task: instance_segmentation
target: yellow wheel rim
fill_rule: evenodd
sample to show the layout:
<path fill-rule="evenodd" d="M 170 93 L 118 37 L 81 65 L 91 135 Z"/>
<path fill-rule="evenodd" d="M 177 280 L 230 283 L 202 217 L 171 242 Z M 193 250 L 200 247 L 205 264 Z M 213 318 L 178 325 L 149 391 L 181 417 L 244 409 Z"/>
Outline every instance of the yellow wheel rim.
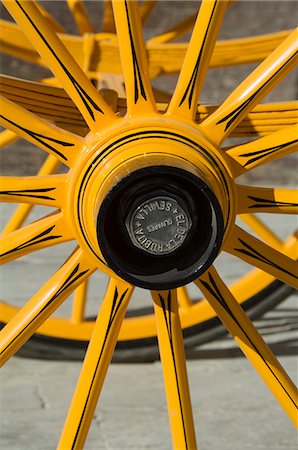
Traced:
<path fill-rule="evenodd" d="M 134 331 L 146 338 L 155 335 L 152 316 L 126 322 L 121 326 L 133 289 L 126 275 L 121 276 L 108 261 L 94 223 L 95 211 L 100 211 L 115 179 L 125 180 L 124 173 L 137 171 L 134 167 L 166 166 L 179 167 L 207 182 L 222 210 L 224 232 L 216 253 L 226 252 L 258 268 L 231 288 L 227 287 L 209 260 L 201 272 L 192 271 L 193 279 L 207 300 L 189 308 L 185 291 L 174 286 L 154 288 L 152 294 L 160 351 L 165 377 L 169 411 L 178 408 L 180 414 L 170 415 L 173 439 L 175 448 L 196 448 L 183 350 L 182 329 L 197 323 L 199 314 L 207 320 L 216 312 L 292 420 L 296 420 L 296 389 L 238 304 L 247 298 L 247 292 L 243 295 L 244 286 L 251 295 L 268 285 L 275 279 L 295 288 L 297 284 L 297 245 L 295 236 L 280 244 L 265 225 L 246 215 L 261 212 L 293 214 L 297 212 L 296 190 L 261 188 L 238 184 L 238 177 L 264 164 L 293 152 L 297 145 L 296 125 L 288 126 L 250 142 L 225 149 L 221 144 L 273 87 L 287 75 L 297 62 L 297 30 L 292 31 L 265 60 L 230 94 L 225 101 L 200 123 L 196 121 L 198 100 L 211 59 L 217 36 L 228 3 L 207 0 L 202 3 L 184 59 L 176 87 L 165 112 L 159 112 L 149 78 L 149 67 L 137 2 L 115 0 L 113 8 L 123 75 L 127 94 L 126 113 L 125 117 L 116 114 L 108 95 L 98 92 L 44 17 L 34 2 L 4 1 L 5 6 L 59 81 L 79 111 L 90 131 L 86 136 L 55 125 L 3 95 L 1 125 L 39 147 L 68 167 L 68 174 L 31 177 L 2 177 L 1 197 L 3 201 L 50 205 L 58 208 L 55 212 L 29 225 L 4 235 L 1 240 L 1 262 L 8 262 L 34 251 L 74 239 L 78 246 L 56 273 L 11 319 L 1 332 L 1 363 L 6 362 L 34 332 L 44 332 L 46 321 L 76 287 L 81 286 L 81 305 L 76 309 L 75 316 L 81 319 L 84 305 L 84 283 L 96 269 L 103 270 L 111 279 L 95 325 L 82 371 L 61 439 L 59 448 L 82 448 L 87 434 L 106 371 L 118 337 L 127 340 L 134 339 Z M 261 237 L 255 237 L 237 225 L 234 218 L 241 215 Z M 140 143 L 131 146 L 130 137 L 139 132 Z M 92 331 L 82 321 L 83 339 Z M 174 136 L 171 147 L 163 142 L 164 136 Z M 125 141 L 123 153 L 119 149 L 118 140 Z M 78 27 L 88 27 L 88 23 L 78 20 Z M 178 315 L 178 300 L 183 304 Z M 12 312 L 9 306 L 6 310 L 8 317 Z M 180 162 L 184 154 L 186 163 Z M 147 144 L 144 135 L 150 138 Z M 76 339 L 79 332 L 76 325 Z"/>

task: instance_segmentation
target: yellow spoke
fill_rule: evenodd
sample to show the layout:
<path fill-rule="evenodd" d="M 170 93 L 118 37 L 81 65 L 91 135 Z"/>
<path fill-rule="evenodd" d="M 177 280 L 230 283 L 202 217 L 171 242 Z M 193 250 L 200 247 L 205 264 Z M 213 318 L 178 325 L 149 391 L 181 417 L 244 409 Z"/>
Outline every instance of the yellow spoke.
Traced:
<path fill-rule="evenodd" d="M 89 261 L 86 260 L 81 250 L 77 249 L 63 265 L 27 303 L 24 307 L 22 307 L 8 324 L 4 327 L 0 333 L 0 365 L 2 366 L 37 330 L 45 321 L 62 303 L 80 283 L 82 283 L 94 270 Z"/>
<path fill-rule="evenodd" d="M 107 33 L 114 33 L 116 32 L 114 18 L 113 9 L 111 0 L 104 0 L 103 12 L 102 27 L 102 32 Z"/>
<path fill-rule="evenodd" d="M 2 149 L 11 144 L 15 143 L 19 138 L 19 136 L 15 133 L 9 130 L 5 130 L 0 133 L 0 149 Z"/>
<path fill-rule="evenodd" d="M 298 214 L 298 193 L 297 189 L 266 188 L 237 185 L 237 213 L 239 214 L 265 212 L 265 213 L 286 214 Z"/>
<path fill-rule="evenodd" d="M 144 24 L 148 19 L 150 15 L 156 4 L 157 0 L 143 0 L 139 7 L 140 11 L 140 15 L 142 24 Z"/>
<path fill-rule="evenodd" d="M 272 247 L 282 252 L 283 242 L 262 220 L 253 214 L 242 214 L 238 216 L 252 231 L 253 231 L 265 242 Z"/>
<path fill-rule="evenodd" d="M 296 261 L 285 255 L 281 252 L 276 250 L 243 230 L 236 225 L 233 232 L 228 241 L 224 246 L 224 250 L 242 259 L 248 263 L 263 270 L 274 277 L 296 289 L 298 288 L 298 265 Z"/>
<path fill-rule="evenodd" d="M 10 218 L 9 221 L 2 231 L 2 234 L 6 234 L 16 230 L 22 225 L 30 213 L 32 209 L 32 204 L 20 204 L 16 209 Z M 55 172 L 61 162 L 58 159 L 52 155 L 49 155 L 43 164 L 38 172 L 37 176 L 46 176 Z"/>
<path fill-rule="evenodd" d="M 76 388 L 58 447 L 61 450 L 68 449 L 79 450 L 83 448 L 98 400 L 103 384 L 114 350 L 117 340 L 119 331 L 124 318 L 129 301 L 133 291 L 133 287 L 127 283 L 111 279 L 98 316 L 95 325 Z"/>
<path fill-rule="evenodd" d="M 41 5 L 39 1 L 34 1 L 34 2 L 36 6 L 39 10 L 43 16 L 47 21 L 53 29 L 55 31 L 59 33 L 66 33 L 65 29 L 64 29 L 60 23 L 56 21 L 50 13 Z"/>
<path fill-rule="evenodd" d="M 206 134 L 218 145 L 225 139 L 254 106 L 272 90 L 274 86 L 284 78 L 296 64 L 298 52 L 297 29 L 296 29 L 254 70 L 230 95 L 217 110 L 200 125 L 200 129 Z"/>
<path fill-rule="evenodd" d="M 116 25 L 119 49 L 125 82 L 128 114 L 132 114 L 138 112 L 141 114 L 151 113 L 155 111 L 156 107 L 150 81 L 148 63 L 142 29 L 138 5 L 136 1 L 120 0 L 113 0 L 114 17 Z"/>
<path fill-rule="evenodd" d="M 71 320 L 75 323 L 79 323 L 83 322 L 85 315 L 85 309 L 87 297 L 88 289 L 88 280 L 86 280 L 75 290 L 73 303 L 72 308 Z"/>
<path fill-rule="evenodd" d="M 115 33 L 116 31 L 113 11 L 112 0 L 104 0 L 103 16 L 102 27 L 102 32 L 109 33 Z M 146 22 L 156 4 L 156 0 L 144 0 L 139 6 L 140 11 L 140 15 L 142 24 Z"/>
<path fill-rule="evenodd" d="M 207 272 L 198 279 L 196 283 L 222 322 L 229 331 L 243 352 L 252 364 L 285 411 L 296 425 L 298 417 L 297 412 L 297 404 L 298 400 L 297 389 L 276 358 L 248 317 L 219 276 L 214 268 L 210 268 Z"/>
<path fill-rule="evenodd" d="M 29 39 L 46 62 L 81 112 L 89 127 L 93 131 L 98 131 L 105 126 L 110 125 L 110 122 L 116 118 L 114 114 L 104 101 L 87 76 L 65 47 L 59 38 L 51 28 L 47 26 L 40 12 L 32 2 L 16 0 L 4 0 L 4 4 L 9 12 L 22 28 Z"/>
<path fill-rule="evenodd" d="M 56 126 L 48 122 L 5 98 L 0 96 L 0 105 L 3 112 L 0 116 L 0 124 L 8 128 L 20 136 L 36 145 L 42 149 L 56 156 L 60 161 L 69 166 L 72 166 L 85 142 L 83 138 L 70 132 Z"/>
<path fill-rule="evenodd" d="M 182 331 L 178 311 L 177 295 L 175 290 L 167 291 L 152 291 L 157 328 L 158 341 L 161 360 L 168 406 L 168 411 L 172 434 L 173 446 L 176 449 L 197 449 L 196 442 L 189 389 L 185 358 L 184 345 Z"/>
<path fill-rule="evenodd" d="M 186 309 L 190 308 L 193 304 L 189 295 L 186 287 L 185 286 L 177 288 L 177 299 L 179 307 L 180 308 Z"/>
<path fill-rule="evenodd" d="M 171 42 L 181 37 L 186 34 L 189 30 L 193 29 L 197 17 L 197 13 L 192 15 L 181 21 L 161 34 L 155 36 L 147 41 L 147 44 L 159 44 L 164 43 Z"/>
<path fill-rule="evenodd" d="M 46 177 L 31 176 L 25 177 L 7 177 L 9 176 L 0 177 L 0 202 L 21 203 L 25 203 L 36 204 L 55 207 L 60 207 L 63 203 L 63 198 L 65 189 L 66 177 L 65 175 L 51 175 Z"/>
<path fill-rule="evenodd" d="M 298 125 L 296 124 L 282 129 L 265 137 L 231 148 L 228 152 L 229 155 L 234 158 L 239 165 L 239 175 L 249 170 L 251 170 L 261 165 L 272 161 L 287 155 L 297 150 L 298 146 L 297 129 Z"/>
<path fill-rule="evenodd" d="M 76 23 L 79 32 L 82 36 L 85 33 L 95 33 L 94 27 L 93 26 L 89 18 L 84 2 L 81 0 L 67 0 L 68 9 L 69 8 Z"/>
<path fill-rule="evenodd" d="M 217 37 L 228 3 L 221 0 L 203 0 L 186 54 L 175 90 L 168 109 L 169 114 L 181 115 L 194 120 L 196 116 L 198 99 L 201 91 L 210 62 Z"/>
<path fill-rule="evenodd" d="M 0 257 L 0 264 L 3 264 L 21 257 L 32 252 L 65 242 L 73 239 L 72 230 L 69 229 L 67 222 L 61 212 L 59 212 L 38 220 L 17 230 L 7 234 L 0 236 L 0 246 L 1 250 Z"/>

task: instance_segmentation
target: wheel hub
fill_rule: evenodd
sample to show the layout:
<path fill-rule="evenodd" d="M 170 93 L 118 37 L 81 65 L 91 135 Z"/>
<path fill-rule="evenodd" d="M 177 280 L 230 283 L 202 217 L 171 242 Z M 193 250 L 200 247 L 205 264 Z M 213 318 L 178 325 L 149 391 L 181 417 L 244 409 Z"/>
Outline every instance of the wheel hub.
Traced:
<path fill-rule="evenodd" d="M 129 124 L 129 129 L 115 133 L 117 140 L 113 138 L 88 152 L 73 177 L 74 183 L 74 198 L 77 202 L 75 219 L 77 234 L 77 239 L 98 265 L 109 274 L 118 276 L 136 286 L 148 289 L 170 289 L 187 284 L 201 275 L 212 263 L 220 251 L 222 242 L 233 219 L 233 213 L 229 207 L 233 193 L 229 183 L 229 175 L 222 161 L 209 143 L 196 133 L 192 138 L 189 129 L 179 134 L 175 131 L 156 128 L 138 129 Z"/>

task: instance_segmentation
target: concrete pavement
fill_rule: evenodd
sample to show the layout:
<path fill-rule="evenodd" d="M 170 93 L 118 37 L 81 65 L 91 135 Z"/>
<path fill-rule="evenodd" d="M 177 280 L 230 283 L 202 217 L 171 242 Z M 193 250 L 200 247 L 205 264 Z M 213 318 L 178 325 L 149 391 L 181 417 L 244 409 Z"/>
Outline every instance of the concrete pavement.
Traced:
<path fill-rule="evenodd" d="M 187 362 L 198 442 L 200 450 L 297 450 L 297 435 L 293 426 L 249 363 L 241 354 L 231 339 L 227 337 L 193 350 L 190 354 Z M 77 362 L 42 361 L 14 358 L 0 371 L 1 422 L 0 427 L 0 448 L 4 450 L 50 450 L 56 447 L 81 364 Z M 89 450 L 101 449 L 108 450 L 162 450 L 171 448 L 171 443 L 160 362 L 152 364 L 113 364 L 109 369 L 105 384 L 91 428 L 86 447 Z M 294 380 L 297 376 L 297 333 L 298 321 L 295 297 L 291 297 L 276 310 L 267 314 L 257 325 L 278 356 L 281 363 Z"/>

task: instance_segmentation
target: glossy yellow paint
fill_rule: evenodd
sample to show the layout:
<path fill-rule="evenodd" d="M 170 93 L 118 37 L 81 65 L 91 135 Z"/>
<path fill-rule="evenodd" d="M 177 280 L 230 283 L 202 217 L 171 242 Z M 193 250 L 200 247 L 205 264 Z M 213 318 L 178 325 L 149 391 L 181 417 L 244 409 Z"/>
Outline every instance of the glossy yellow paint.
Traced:
<path fill-rule="evenodd" d="M 72 307 L 71 321 L 76 324 L 78 323 L 82 323 L 84 321 L 86 314 L 85 316 L 85 311 L 87 302 L 88 288 L 88 280 L 85 280 L 84 282 L 79 285 L 75 291 L 74 296 Z"/>
<path fill-rule="evenodd" d="M 79 111 L 63 89 L 55 85 L 51 81 L 51 85 L 47 84 L 18 79 L 2 75 L 0 78 L 0 86 L 2 95 L 9 100 L 47 120 L 52 121 L 54 116 L 56 125 L 67 129 L 83 136 L 87 135 L 88 129 L 84 120 Z M 231 133 L 231 137 L 264 136 L 280 131 L 290 126 L 295 128 L 297 123 L 298 107 L 298 101 L 287 101 L 289 102 L 261 104 L 255 106 Z M 215 105 L 198 105 L 195 121 L 200 123 L 219 108 Z M 104 97 L 111 107 L 117 111 L 119 115 L 124 116 L 127 108 L 126 99 L 118 96 L 117 105 L 109 98 Z M 168 99 L 169 95 L 162 92 L 157 92 L 155 96 L 157 103 L 157 110 L 161 113 L 165 112 L 167 108 L 167 104 L 164 98 Z M 117 83 L 113 83 L 114 88 L 121 89 L 122 80 L 117 80 Z M 100 83 L 101 77 L 95 73 L 95 77 Z M 89 48 L 88 53 L 92 52 L 92 48 Z M 276 137 L 268 139 L 274 140 Z M 230 150 L 235 153 L 234 149 Z"/>
<path fill-rule="evenodd" d="M 228 1 L 221 1 L 219 2 L 203 2 L 194 26 L 192 34 L 175 89 L 168 107 L 168 111 L 169 116 L 173 115 L 177 117 L 181 116 L 195 120 L 198 101 L 210 62 L 220 28 L 228 5 Z"/>
<path fill-rule="evenodd" d="M 56 273 L 31 299 L 13 318 L 5 327 L 1 332 L 0 355 L 0 365 L 2 366 L 27 340 L 44 321 L 49 317 L 80 283 L 94 271 L 94 268 L 86 258 L 81 250 L 77 249 Z"/>
<path fill-rule="evenodd" d="M 205 133 L 209 134 L 212 133 L 212 139 L 215 144 L 219 145 L 229 136 L 231 132 L 237 125 L 254 106 L 263 99 L 270 90 L 284 77 L 297 65 L 298 57 L 298 45 L 297 36 L 298 28 L 291 32 L 291 34 L 258 66 L 227 98 L 218 109 L 205 120 L 200 129 Z"/>
<path fill-rule="evenodd" d="M 176 291 L 153 291 L 152 295 L 154 303 L 154 307 L 157 326 L 157 333 L 164 378 L 168 407 L 168 411 L 172 432 L 173 448 L 177 450 L 180 449 L 190 449 L 197 450 L 196 441 L 192 411 L 185 360 L 183 337 L 179 318 Z"/>
<path fill-rule="evenodd" d="M 36 91 L 37 85 L 35 86 L 34 87 L 35 91 L 34 91 L 36 96 L 39 95 L 39 85 L 37 90 Z M 82 146 L 84 146 L 83 140 L 81 140 L 80 143 L 77 144 L 77 147 Z M 128 338 L 133 338 L 134 334 L 130 335 L 129 333 Z M 13 82 L 13 86 L 15 86 L 16 80 L 10 80 Z M 28 123 L 30 121 L 31 124 L 31 115 L 27 120 Z M 60 97 L 62 101 L 63 102 L 62 105 L 65 102 L 63 97 Z M 56 91 L 57 92 L 59 92 L 59 97 L 61 94 L 61 89 L 58 91 L 57 91 L 57 88 Z M 264 106 L 261 106 L 260 109 L 261 111 L 264 110 Z M 22 110 L 16 110 L 20 112 L 22 113 L 24 111 Z M 195 320 L 198 320 L 197 316 L 195 316 Z M 44 89 L 44 88 L 48 89 L 48 87 L 43 87 L 43 91 Z M 270 110 L 270 114 L 272 114 L 272 110 Z M 116 134 L 120 131 L 118 130 L 117 130 Z M 251 114 L 255 114 L 257 113 L 253 113 Z M 230 156 L 233 156 L 233 152 L 232 155 Z M 10 316 L 12 313 L 11 311 Z M 286 135 L 285 132 L 284 135 Z M 275 137 L 272 138 L 275 139 Z M 6 308 L 5 310 L 7 310 Z M 87 329 L 89 329 L 88 327 Z M 151 100 L 152 102 L 152 99 Z M 295 114 L 294 115 L 295 117 Z M 73 335 L 72 336 L 73 338 Z M 86 336 L 85 337 L 86 339 Z"/>
<path fill-rule="evenodd" d="M 60 440 L 58 447 L 61 450 L 70 449 L 79 450 L 83 448 L 98 399 L 105 377 L 106 373 L 112 357 L 117 338 L 133 289 L 132 285 L 111 279 L 107 289 L 104 300 L 101 306 L 87 352 L 84 361 L 81 372 Z"/>
<path fill-rule="evenodd" d="M 210 63 L 210 67 L 218 67 L 262 61 L 288 36 L 291 30 L 283 31 L 252 37 L 229 40 L 217 41 Z M 169 42 L 162 43 L 149 41 L 147 45 L 148 60 L 151 74 L 170 73 L 179 72 L 188 46 L 186 43 L 173 43 Z M 26 37 L 22 29 L 13 23 L 2 20 L 0 20 L 0 27 L 2 31 L 0 35 L 0 44 L 3 52 L 11 55 L 42 66 L 47 66 L 33 46 Z M 118 45 L 112 32 L 105 31 L 104 33 L 96 33 L 96 49 L 93 63 L 94 71 L 108 73 L 116 73 L 120 74 L 122 70 L 119 57 Z M 78 64 L 82 65 L 84 60 L 83 41 L 81 37 L 64 34 L 60 34 L 59 36 L 67 50 L 74 56 Z M 172 34 L 173 38 L 178 37 L 176 32 Z M 194 18 L 190 18 L 190 22 L 193 23 Z M 111 34 L 107 41 L 107 33 Z M 167 31 L 164 38 L 167 39 Z"/>
<path fill-rule="evenodd" d="M 286 411 L 293 418 L 294 412 L 292 399 L 296 393 L 295 388 L 259 337 L 238 305 L 268 285 L 276 278 L 294 287 L 297 283 L 297 240 L 294 235 L 286 242 L 277 242 L 273 234 L 250 215 L 250 226 L 260 234 L 260 240 L 235 225 L 236 216 L 256 211 L 261 203 L 271 201 L 272 211 L 280 213 L 296 212 L 296 205 L 281 205 L 285 198 L 293 199 L 296 191 L 275 190 L 271 191 L 237 184 L 237 178 L 247 171 L 290 153 L 295 149 L 295 107 L 287 102 L 288 116 L 279 117 L 280 105 L 269 110 L 267 105 L 255 106 L 275 84 L 283 79 L 296 61 L 295 31 L 282 40 L 281 35 L 216 44 L 215 39 L 226 8 L 225 2 L 203 1 L 187 53 L 185 44 L 144 43 L 140 16 L 137 2 L 113 1 L 114 18 L 119 44 L 112 38 L 103 44 L 98 35 L 84 39 L 62 35 L 58 37 L 40 9 L 32 2 L 4 1 L 8 10 L 22 28 L 22 32 L 13 24 L 3 26 L 15 33 L 9 44 L 3 37 L 4 49 L 41 63 L 22 33 L 27 36 L 64 89 L 2 77 L 1 82 L 5 87 L 1 105 L 6 114 L 1 123 L 12 132 L 36 145 L 49 154 L 51 170 L 34 177 L 3 177 L 2 201 L 17 201 L 56 207 L 58 211 L 22 228 L 18 228 L 25 216 L 12 223 L 10 232 L 3 234 L 1 262 L 11 261 L 30 252 L 69 240 L 77 241 L 78 247 L 51 279 L 20 310 L 3 304 L 4 322 L 8 322 L 1 332 L 1 365 L 13 355 L 37 330 L 48 335 L 76 339 L 91 340 L 74 397 L 60 442 L 60 448 L 82 448 L 84 444 L 104 379 L 117 339 L 128 340 L 156 336 L 154 315 L 123 320 L 133 288 L 117 276 L 105 263 L 98 240 L 95 221 L 104 199 L 111 188 L 127 174 L 144 167 L 162 165 L 183 168 L 201 178 L 211 187 L 223 210 L 225 233 L 221 250 L 232 254 L 258 268 L 227 289 L 212 267 L 196 281 L 207 300 L 192 304 L 184 288 L 168 292 L 153 292 L 161 357 L 164 372 L 174 448 L 196 448 L 181 330 L 218 315 L 237 340 Z M 208 68 L 223 61 L 223 53 L 230 50 L 230 61 L 236 63 L 266 53 L 267 58 L 219 107 L 197 106 L 197 100 Z M 84 320 L 87 278 L 98 268 L 112 278 L 95 325 Z M 185 60 L 177 85 L 169 105 L 157 103 L 150 82 L 150 74 L 175 71 L 185 54 Z M 98 92 L 89 80 L 91 69 L 95 73 L 106 64 L 110 72 L 123 74 L 127 96 L 126 101 L 107 91 Z M 246 133 L 250 126 L 244 124 L 255 115 L 258 134 L 276 132 L 258 140 L 226 149 L 221 146 L 223 139 L 235 133 Z M 57 308 L 78 287 L 71 320 L 53 317 L 47 320 Z M 82 8 L 82 2 L 68 1 L 82 33 L 86 30 L 86 12 Z M 55 106 L 60 115 L 55 125 L 49 121 L 51 104 L 39 106 L 49 93 L 56 93 Z M 102 49 L 109 52 L 109 62 L 100 63 L 92 56 L 102 44 Z M 55 165 L 62 162 L 70 169 L 65 175 L 54 175 Z M 20 88 L 29 86 L 27 100 L 20 100 Z M 240 42 L 256 49 L 246 57 Z M 267 55 L 276 39 L 282 41 L 277 49 Z M 266 121 L 273 110 L 277 115 L 269 125 Z M 281 150 L 269 152 L 277 139 Z M 150 8 L 146 1 L 143 10 L 143 21 Z M 200 54 L 203 58 L 201 71 L 197 63 Z M 77 51 L 70 51 L 69 42 L 77 46 Z M 261 197 L 252 206 L 250 197 Z M 226 303 L 232 313 L 223 308 L 221 302 Z M 31 196 L 30 190 L 39 191 L 39 195 Z M 153 59 L 158 57 L 158 71 Z M 11 133 L 3 142 L 13 138 Z M 114 23 L 107 21 L 111 30 Z M 252 152 L 257 157 L 250 161 Z M 87 76 L 82 68 L 90 71 Z"/>
<path fill-rule="evenodd" d="M 30 197 L 26 197 L 28 198 L 22 196 L 22 199 L 19 197 L 15 199 L 16 203 L 19 203 L 21 199 L 23 203 L 19 204 L 7 223 L 2 232 L 2 234 L 7 234 L 12 232 L 16 230 L 21 227 L 29 215 L 31 211 L 34 204 L 37 204 L 38 198 Z M 46 177 L 46 176 L 54 173 L 60 165 L 60 161 L 55 157 L 53 155 L 49 155 L 44 162 L 41 167 L 37 174 L 37 177 Z M 6 181 L 9 179 L 7 177 L 0 178 L 0 186 L 2 182 L 6 189 L 7 189 Z M 31 178 L 33 184 L 37 184 L 39 180 L 34 177 L 34 180 Z M 5 201 L 5 196 L 0 194 L 1 201 Z M 12 199 L 10 195 L 8 198 L 6 196 L 7 201 L 11 203 Z M 59 206 L 58 200 L 55 205 L 50 204 L 49 206 Z M 16 182 L 20 182 L 19 178 L 15 177 Z M 41 183 L 43 183 L 45 179 L 41 179 Z M 28 187 L 32 189 L 32 184 Z M 12 186 L 15 188 L 15 185 Z"/>
<path fill-rule="evenodd" d="M 81 35 L 84 35 L 84 33 L 94 33 L 94 29 L 89 18 L 84 2 L 81 0 L 65 0 L 67 1 L 67 5 L 69 8 L 76 23 L 78 30 Z"/>
<path fill-rule="evenodd" d="M 204 294 L 216 312 L 218 316 L 230 332 L 241 349 L 263 379 L 265 383 L 272 392 L 291 419 L 296 426 L 298 426 L 298 417 L 297 413 L 298 399 L 298 392 L 295 386 L 256 329 L 248 318 L 243 310 L 232 295 L 219 276 L 214 268 L 210 268 L 196 283 Z"/>

